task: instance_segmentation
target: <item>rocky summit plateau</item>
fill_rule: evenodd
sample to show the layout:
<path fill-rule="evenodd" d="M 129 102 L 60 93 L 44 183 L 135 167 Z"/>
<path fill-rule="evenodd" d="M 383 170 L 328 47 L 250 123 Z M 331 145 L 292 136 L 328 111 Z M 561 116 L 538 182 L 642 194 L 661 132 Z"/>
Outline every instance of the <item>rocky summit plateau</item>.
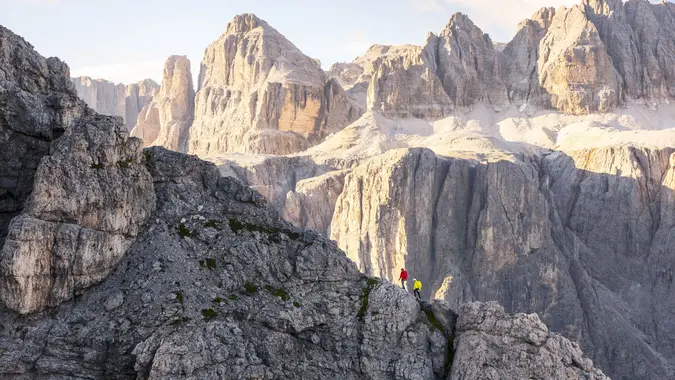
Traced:
<path fill-rule="evenodd" d="M 181 54 L 168 57 L 158 85 L 146 80 L 130 87 L 87 78 L 71 78 L 68 66 L 57 58 L 43 58 L 21 37 L 0 26 L 0 271 L 0 379 L 594 379 L 651 380 L 675 378 L 675 297 L 672 293 L 675 249 L 675 4 L 642 0 L 585 0 L 573 7 L 543 8 L 522 22 L 510 43 L 496 42 L 465 14 L 452 14 L 444 30 L 420 37 L 421 45 L 374 45 L 351 62 L 334 63 L 327 71 L 266 21 L 252 14 L 236 15 L 207 49 L 199 66 Z M 400 267 L 424 283 L 421 301 L 399 286 Z M 200 67 L 196 83 L 191 70 Z"/>

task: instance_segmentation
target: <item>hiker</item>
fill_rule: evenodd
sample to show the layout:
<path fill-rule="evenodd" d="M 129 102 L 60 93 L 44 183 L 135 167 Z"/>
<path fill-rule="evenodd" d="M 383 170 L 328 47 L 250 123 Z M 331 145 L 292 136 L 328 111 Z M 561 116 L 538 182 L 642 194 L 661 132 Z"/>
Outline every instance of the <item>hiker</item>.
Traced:
<path fill-rule="evenodd" d="M 413 284 L 414 294 L 415 296 L 418 300 L 421 299 L 420 291 L 422 290 L 422 285 L 421 281 L 417 280 L 418 279 L 413 279 Z"/>
<path fill-rule="evenodd" d="M 408 279 L 408 273 L 404 270 L 406 269 L 402 268 L 400 274 L 399 281 L 400 279 L 402 288 L 407 290 L 405 285 Z"/>

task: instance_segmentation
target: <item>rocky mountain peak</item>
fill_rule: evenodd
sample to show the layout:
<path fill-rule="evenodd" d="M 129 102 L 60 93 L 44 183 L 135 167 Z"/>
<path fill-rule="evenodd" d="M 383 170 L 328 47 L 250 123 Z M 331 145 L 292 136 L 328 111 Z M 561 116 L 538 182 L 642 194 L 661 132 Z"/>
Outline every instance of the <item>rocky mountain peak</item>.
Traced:
<path fill-rule="evenodd" d="M 582 6 L 596 14 L 600 14 L 609 15 L 613 12 L 623 10 L 623 0 L 582 0 Z"/>
<path fill-rule="evenodd" d="M 269 24 L 256 16 L 255 14 L 247 13 L 235 16 L 227 25 L 225 34 L 247 33 L 255 29 L 260 28 L 270 28 Z"/>
<path fill-rule="evenodd" d="M 526 23 L 530 22 L 534 22 L 540 28 L 545 30 L 549 28 L 550 26 L 556 11 L 554 7 L 546 7 L 540 9 L 530 18 L 524 21 L 520 24 L 518 29 L 522 29 Z"/>
<path fill-rule="evenodd" d="M 441 35 L 450 35 L 454 32 L 457 32 L 461 30 L 469 31 L 471 33 L 479 32 L 481 35 L 484 34 L 474 23 L 469 16 L 465 14 L 460 12 L 455 12 L 451 17 L 449 21 L 446 25 Z"/>
<path fill-rule="evenodd" d="M 329 79 L 317 61 L 305 55 L 280 33 L 253 15 L 238 16 L 228 25 L 227 32 L 207 48 L 201 67 L 199 89 L 196 97 L 195 120 L 191 130 L 190 152 L 202 156 L 210 156 L 233 152 L 285 154 L 301 151 L 321 140 L 326 135 L 341 129 L 361 115 L 362 110 L 351 102 L 341 87 Z"/>

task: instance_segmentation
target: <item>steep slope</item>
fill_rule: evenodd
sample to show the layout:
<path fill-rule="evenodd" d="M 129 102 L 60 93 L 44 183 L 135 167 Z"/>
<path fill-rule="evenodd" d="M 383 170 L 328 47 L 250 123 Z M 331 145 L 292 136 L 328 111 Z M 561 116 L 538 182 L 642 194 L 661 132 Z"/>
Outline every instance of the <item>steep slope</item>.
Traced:
<path fill-rule="evenodd" d="M 359 116 L 362 111 L 351 103 L 342 89 L 335 80 L 329 80 L 316 61 L 306 56 L 277 31 L 254 15 L 246 14 L 238 16 L 228 24 L 226 32 L 206 50 L 201 69 L 196 104 L 195 120 L 190 135 L 190 152 L 204 157 L 233 152 L 276 154 L 284 154 L 301 151 L 321 140 L 324 136 L 341 129 Z"/>
<path fill-rule="evenodd" d="M 189 131 L 194 119 L 194 109 L 195 93 L 193 88 L 190 61 L 184 56 L 170 56 L 165 64 L 161 89 L 150 104 L 146 105 L 139 114 L 137 123 L 131 133 L 132 136 L 141 138 L 146 146 L 161 146 L 175 151 L 186 152 L 188 148 Z"/>
<path fill-rule="evenodd" d="M 87 103 L 87 105 L 102 115 L 119 116 L 123 118 L 128 130 L 133 129 L 136 124 L 136 119 L 143 108 L 150 102 L 160 89 L 160 85 L 149 79 L 144 80 L 130 85 L 116 84 L 103 79 L 94 79 L 87 77 L 77 77 L 72 79 L 79 97 Z"/>

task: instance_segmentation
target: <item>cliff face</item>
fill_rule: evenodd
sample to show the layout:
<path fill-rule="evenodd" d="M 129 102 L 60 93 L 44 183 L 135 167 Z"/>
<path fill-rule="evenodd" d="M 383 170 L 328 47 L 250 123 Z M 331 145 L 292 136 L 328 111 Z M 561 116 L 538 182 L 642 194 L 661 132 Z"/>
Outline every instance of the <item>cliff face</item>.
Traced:
<path fill-rule="evenodd" d="M 122 117 L 128 130 L 133 129 L 136 124 L 136 119 L 143 108 L 150 103 L 159 90 L 160 86 L 154 81 L 147 79 L 131 85 L 117 84 L 101 79 L 94 79 L 87 77 L 79 77 L 77 78 L 72 78 L 78 96 L 85 101 L 87 105 L 102 115 L 117 116 Z"/>
<path fill-rule="evenodd" d="M 611 147 L 565 153 L 557 152 L 543 157 L 527 156 L 483 164 L 466 160 L 441 158 L 425 149 L 391 151 L 356 167 L 345 178 L 343 191 L 337 200 L 330 230 L 331 236 L 363 272 L 395 281 L 402 266 L 425 284 L 425 296 L 446 299 L 454 307 L 471 300 L 497 300 L 509 311 L 538 312 L 552 329 L 578 341 L 593 358 L 615 378 L 655 379 L 673 377 L 670 366 L 674 356 L 669 344 L 674 330 L 668 313 L 675 301 L 669 294 L 671 259 L 666 247 L 672 237 L 673 151 L 625 147 Z M 610 353 L 604 347 L 614 347 Z"/>
<path fill-rule="evenodd" d="M 445 117 L 453 111 L 465 111 L 480 101 L 500 110 L 511 104 L 553 109 L 569 114 L 584 115 L 596 112 L 607 112 L 627 103 L 637 101 L 653 105 L 668 103 L 673 97 L 671 66 L 675 57 L 675 47 L 672 43 L 675 6 L 671 3 L 652 4 L 643 0 L 585 0 L 579 5 L 561 9 L 544 8 L 522 23 L 515 38 L 505 46 L 496 49 L 489 38 L 463 14 L 455 14 L 440 35 L 430 34 L 422 47 L 397 47 L 391 52 L 392 47 L 374 47 L 365 55 L 352 62 L 334 65 L 331 74 L 356 93 L 365 87 L 368 93 L 367 109 L 381 111 L 387 116 L 435 119 Z"/>
<path fill-rule="evenodd" d="M 33 51 L 31 45 L 5 28 L 0 26 L 0 136 L 0 180 L 0 246 L 4 244 L 10 220 L 23 210 L 25 202 L 32 190 L 35 173 L 42 158 L 48 154 L 51 142 L 62 135 L 71 125 L 87 111 L 74 93 L 74 88 L 68 79 L 69 71 L 67 65 L 55 58 L 45 59 Z"/>
<path fill-rule="evenodd" d="M 282 154 L 297 152 L 317 143 L 326 135 L 341 129 L 359 116 L 362 111 L 351 103 L 340 86 L 329 80 L 317 62 L 301 53 L 293 44 L 265 22 L 252 15 L 240 15 L 229 23 L 226 32 L 207 49 L 201 67 L 199 89 L 196 99 L 195 121 L 190 134 L 190 152 L 202 156 L 210 156 L 232 152 Z"/>
<path fill-rule="evenodd" d="M 132 131 L 131 135 L 142 139 L 145 146 L 162 146 L 175 151 L 187 152 L 189 133 L 194 117 L 194 106 L 195 93 L 193 88 L 190 61 L 184 56 L 171 56 L 165 64 L 161 89 L 150 104 L 146 105 L 139 114 L 136 125 Z"/>

